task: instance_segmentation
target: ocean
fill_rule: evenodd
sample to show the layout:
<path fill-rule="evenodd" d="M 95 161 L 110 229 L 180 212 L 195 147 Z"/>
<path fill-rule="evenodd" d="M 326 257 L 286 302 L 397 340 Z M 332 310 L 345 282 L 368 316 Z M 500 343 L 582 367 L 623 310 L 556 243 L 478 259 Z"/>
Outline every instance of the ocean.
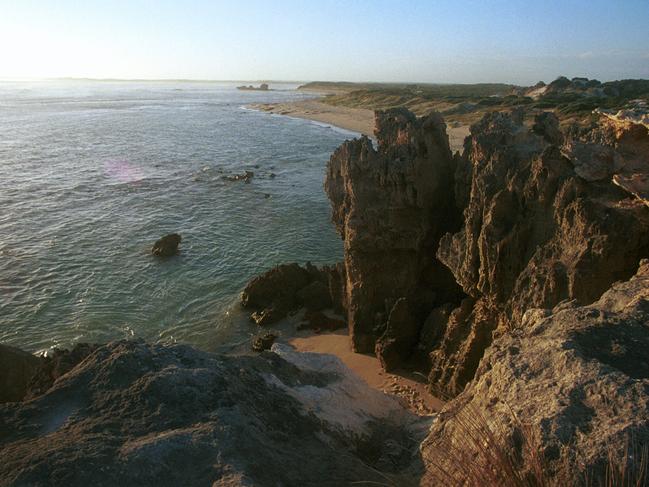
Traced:
<path fill-rule="evenodd" d="M 104 342 L 115 339 L 139 337 L 152 341 L 189 343 L 205 350 L 219 350 L 245 339 L 257 331 L 239 305 L 239 294 L 249 279 L 277 264 L 288 262 L 333 263 L 342 259 L 342 243 L 330 222 L 330 207 L 323 190 L 325 167 L 332 150 L 355 134 L 314 123 L 245 109 L 249 103 L 280 102 L 309 97 L 284 84 L 279 91 L 261 92 L 237 91 L 234 83 L 53 81 L 49 82 L 0 82 L 0 342 L 32 351 L 71 346 L 78 342 Z M 183 236 L 180 255 L 163 260 L 150 255 L 151 244 L 160 237 L 175 231 Z M 255 172 L 249 184 L 226 179 L 246 171 Z"/>

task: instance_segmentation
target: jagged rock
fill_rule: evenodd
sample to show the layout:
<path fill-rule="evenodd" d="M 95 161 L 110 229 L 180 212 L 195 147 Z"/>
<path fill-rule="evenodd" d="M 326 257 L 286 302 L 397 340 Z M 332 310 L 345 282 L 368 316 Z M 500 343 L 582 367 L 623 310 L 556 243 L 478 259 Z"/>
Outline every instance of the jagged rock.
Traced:
<path fill-rule="evenodd" d="M 54 383 L 59 378 L 74 368 L 96 349 L 98 346 L 94 344 L 78 343 L 70 350 L 57 348 L 49 351 L 42 359 L 41 365 L 36 373 L 31 379 L 26 399 L 30 399 L 39 395 L 47 391 Z"/>
<path fill-rule="evenodd" d="M 227 356 L 206 353 L 185 345 L 151 345 L 138 341 L 121 341 L 99 347 L 69 372 L 58 378 L 46 393 L 27 402 L 0 404 L 0 485 L 61 486 L 72 487 L 126 485 L 161 486 L 194 485 L 222 486 L 241 485 L 347 485 L 358 482 L 384 482 L 387 474 L 399 485 L 408 484 L 421 475 L 421 461 L 415 447 L 429 425 L 407 412 L 396 401 L 372 389 L 352 373 L 336 358 L 328 355 L 301 354 L 276 344 L 271 351 L 254 356 Z M 399 445 L 401 454 L 394 456 L 395 446 L 384 445 L 388 438 Z"/>
<path fill-rule="evenodd" d="M 575 299 L 584 305 L 593 302 L 615 281 L 628 278 L 635 272 L 639 259 L 649 255 L 649 213 L 642 203 L 633 201 L 610 181 L 613 167 L 637 167 L 640 149 L 649 138 L 634 129 L 634 135 L 602 124 L 576 139 L 566 140 L 563 149 L 549 142 L 559 140 L 538 129 L 529 131 L 518 117 L 493 112 L 472 127 L 463 157 L 458 161 L 457 180 L 471 180 L 469 198 L 459 195 L 456 201 L 466 201 L 463 229 L 458 233 L 445 235 L 440 241 L 437 258 L 448 266 L 463 289 L 480 307 L 480 312 L 470 314 L 469 320 L 455 320 L 455 326 L 447 325 L 444 337 L 432 354 L 431 385 L 455 394 L 472 378 L 484 350 L 490 345 L 491 331 L 501 327 L 504 331 L 520 320 L 529 307 L 550 308 L 565 299 Z M 592 166 L 601 167 L 604 159 L 592 156 L 605 153 L 613 166 L 592 177 L 583 177 L 586 172 L 594 174 Z M 556 126 L 547 119 L 552 115 L 544 115 L 544 126 Z"/>
<path fill-rule="evenodd" d="M 541 472 L 547 478 L 565 479 L 563 485 L 586 485 L 584 474 L 588 473 L 590 485 L 598 485 L 605 477 L 609 454 L 613 453 L 617 466 L 630 463 L 628 472 L 641 461 L 642 455 L 624 457 L 625 446 L 641 448 L 649 443 L 649 362 L 646 352 L 649 348 L 649 260 L 641 263 L 636 276 L 626 282 L 615 284 L 592 305 L 580 306 L 574 301 L 559 304 L 552 312 L 543 309 L 531 310 L 525 314 L 525 325 L 517 326 L 515 332 L 501 334 L 493 343 L 482 360 L 476 377 L 458 397 L 445 406 L 423 445 L 424 458 L 431 460 L 429 476 L 421 483 L 435 485 L 434 476 L 439 473 L 433 463 L 460 477 L 463 473 L 456 470 L 463 458 L 476 462 L 486 462 L 485 444 L 490 450 L 496 447 L 486 439 L 488 430 L 507 454 L 521 463 L 515 466 L 522 473 L 532 473 L 536 465 L 524 450 L 542 453 Z M 447 476 L 443 483 L 463 485 L 461 481 L 454 482 Z M 467 438 L 469 434 L 477 435 L 475 442 Z"/>
<path fill-rule="evenodd" d="M 14 347 L 0 344 L 0 403 L 17 401 L 21 401 L 27 393 L 30 382 L 34 376 L 41 367 L 43 363 L 43 359 Z"/>
<path fill-rule="evenodd" d="M 169 257 L 175 255 L 178 251 L 178 247 L 182 239 L 179 234 L 174 233 L 165 236 L 161 238 L 155 242 L 152 248 L 152 254 L 162 257 Z"/>
<path fill-rule="evenodd" d="M 532 129 L 535 133 L 544 137 L 546 141 L 552 144 L 559 145 L 563 142 L 563 136 L 559 127 L 559 121 L 555 115 L 550 112 L 543 112 L 535 117 L 535 122 Z"/>
<path fill-rule="evenodd" d="M 345 280 L 343 306 L 346 311 L 354 351 L 373 353 L 376 339 L 383 333 L 388 315 L 397 299 L 405 297 L 413 303 L 414 313 L 421 324 L 432 308 L 442 303 L 457 300 L 461 293 L 447 269 L 434 259 L 439 237 L 459 225 L 459 214 L 454 210 L 453 193 L 447 190 L 453 187 L 454 160 L 450 150 L 443 120 L 438 113 L 419 120 L 404 108 L 376 113 L 377 151 L 367 137 L 347 142 L 335 151 L 328 164 L 325 189 L 331 201 L 333 210 L 332 219 L 344 241 L 345 261 Z"/>
<path fill-rule="evenodd" d="M 251 315 L 251 319 L 261 326 L 273 323 L 282 319 L 290 312 L 304 306 L 311 310 L 319 310 L 333 306 L 339 313 L 342 280 L 338 266 L 318 268 L 309 263 L 303 268 L 294 263 L 278 266 L 253 279 L 248 283 L 241 296 L 242 307 L 258 310 Z"/>
<path fill-rule="evenodd" d="M 266 332 L 253 338 L 251 346 L 253 351 L 258 352 L 269 350 L 277 338 L 275 334 L 270 332 Z"/>

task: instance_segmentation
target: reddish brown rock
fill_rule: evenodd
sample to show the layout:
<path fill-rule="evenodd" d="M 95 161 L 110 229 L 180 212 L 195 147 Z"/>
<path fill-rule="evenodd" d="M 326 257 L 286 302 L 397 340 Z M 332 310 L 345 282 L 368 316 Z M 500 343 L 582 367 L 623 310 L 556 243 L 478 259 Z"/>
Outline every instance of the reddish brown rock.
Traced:
<path fill-rule="evenodd" d="M 450 151 L 444 123 L 439 113 L 418 120 L 404 108 L 376 113 L 377 151 L 367 137 L 344 143 L 332 156 L 328 164 L 325 189 L 332 203 L 332 219 L 344 241 L 345 261 L 345 279 L 343 306 L 346 310 L 354 350 L 360 352 L 374 352 L 376 339 L 384 333 L 389 313 L 398 299 L 407 298 L 411 303 L 420 326 L 434 305 L 456 300 L 460 292 L 448 270 L 434 258 L 439 237 L 459 223 L 454 201 L 453 186 L 454 160 Z"/>
<path fill-rule="evenodd" d="M 644 260 L 636 276 L 626 282 L 615 284 L 593 304 L 581 307 L 574 301 L 560 304 L 552 310 L 529 309 L 514 333 L 501 333 L 487 350 L 474 379 L 459 396 L 444 407 L 422 446 L 422 452 L 429 469 L 421 485 L 438 485 L 442 478 L 444 485 L 477 485 L 466 478 L 474 472 L 484 472 L 494 467 L 494 459 L 503 454 L 493 485 L 522 485 L 511 481 L 512 473 L 502 467 L 506 462 L 520 478 L 536 479 L 523 485 L 645 485 L 634 481 L 643 459 L 641 450 L 649 444 L 649 364 L 646 353 L 649 347 L 649 261 Z M 620 482 L 616 470 L 608 470 L 610 454 L 613 468 L 626 468 L 627 482 Z M 616 480 L 604 482 L 607 477 Z"/>

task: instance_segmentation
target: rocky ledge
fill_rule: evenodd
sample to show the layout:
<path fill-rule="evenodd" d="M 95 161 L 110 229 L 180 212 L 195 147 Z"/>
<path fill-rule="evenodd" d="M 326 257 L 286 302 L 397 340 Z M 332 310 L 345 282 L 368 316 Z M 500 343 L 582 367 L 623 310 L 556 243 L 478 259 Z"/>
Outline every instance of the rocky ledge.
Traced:
<path fill-rule="evenodd" d="M 203 485 L 208 486 L 347 485 L 353 482 L 391 482 L 406 486 L 422 476 L 423 468 L 417 446 L 430 423 L 404 410 L 397 402 L 367 386 L 333 356 L 298 353 L 278 345 L 257 356 L 227 356 L 205 353 L 188 346 L 159 346 L 136 341 L 120 341 L 97 347 L 77 347 L 73 352 L 60 352 L 57 363 L 67 363 L 69 369 L 50 384 L 43 394 L 39 389 L 24 402 L 0 403 L 0 486 L 26 486 Z M 41 380 L 52 381 L 52 366 L 40 371 Z"/>

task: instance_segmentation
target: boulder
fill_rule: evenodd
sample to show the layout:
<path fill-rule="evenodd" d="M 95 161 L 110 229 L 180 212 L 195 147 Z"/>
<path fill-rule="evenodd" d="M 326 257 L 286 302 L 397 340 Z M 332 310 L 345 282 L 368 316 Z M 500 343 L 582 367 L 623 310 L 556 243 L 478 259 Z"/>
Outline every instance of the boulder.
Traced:
<path fill-rule="evenodd" d="M 306 266 L 302 267 L 296 263 L 280 265 L 252 279 L 247 285 L 241 295 L 241 303 L 244 308 L 251 308 L 256 310 L 250 318 L 258 324 L 269 324 L 281 320 L 290 312 L 302 307 L 312 311 L 318 311 L 332 306 L 340 313 L 342 289 L 342 280 L 338 266 L 318 268 L 307 262 Z"/>
<path fill-rule="evenodd" d="M 164 257 L 169 257 L 178 254 L 178 247 L 182 239 L 179 234 L 174 233 L 165 236 L 161 238 L 155 242 L 152 248 L 152 254 L 157 256 Z"/>
<path fill-rule="evenodd" d="M 258 352 L 262 352 L 270 349 L 273 344 L 277 338 L 275 334 L 270 332 L 266 332 L 253 338 L 251 346 L 253 351 Z"/>

